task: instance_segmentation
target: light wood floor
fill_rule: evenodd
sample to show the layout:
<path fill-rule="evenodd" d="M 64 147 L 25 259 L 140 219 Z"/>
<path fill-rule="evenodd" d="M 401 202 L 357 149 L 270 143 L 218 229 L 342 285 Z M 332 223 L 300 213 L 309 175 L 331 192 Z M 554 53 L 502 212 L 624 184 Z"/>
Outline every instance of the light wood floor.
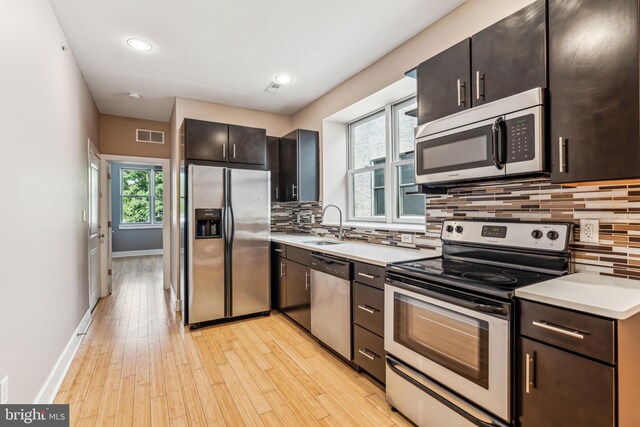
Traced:
<path fill-rule="evenodd" d="M 330 354 L 281 314 L 191 331 L 181 326 L 179 316 L 170 309 L 168 293 L 161 288 L 162 259 L 158 256 L 114 259 L 114 295 L 102 299 L 95 310 L 92 324 L 56 398 L 56 403 L 70 403 L 72 425 L 142 426 L 147 425 L 291 426 L 322 425 L 346 426 L 350 425 L 373 426 L 409 425 L 403 418 L 389 410 L 383 391 Z"/>

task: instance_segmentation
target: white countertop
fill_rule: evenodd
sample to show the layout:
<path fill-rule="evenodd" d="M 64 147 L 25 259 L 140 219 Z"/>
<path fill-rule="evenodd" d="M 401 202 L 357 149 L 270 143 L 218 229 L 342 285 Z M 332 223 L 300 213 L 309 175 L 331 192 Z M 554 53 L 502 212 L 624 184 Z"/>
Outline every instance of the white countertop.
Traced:
<path fill-rule="evenodd" d="M 340 241 L 307 234 L 295 234 L 271 233 L 271 240 L 277 242 L 306 249 L 311 251 L 318 252 L 345 258 L 351 260 L 382 266 L 392 263 L 439 256 L 440 252 L 436 250 L 417 250 L 378 244 L 365 243 L 350 241 Z M 331 241 L 340 242 L 339 244 L 331 245 L 313 245 L 305 242 L 312 241 Z"/>
<path fill-rule="evenodd" d="M 590 272 L 580 272 L 524 287 L 516 290 L 516 296 L 523 299 L 540 302 L 614 319 L 622 320 L 640 312 L 640 281 L 628 279 L 605 276 Z"/>

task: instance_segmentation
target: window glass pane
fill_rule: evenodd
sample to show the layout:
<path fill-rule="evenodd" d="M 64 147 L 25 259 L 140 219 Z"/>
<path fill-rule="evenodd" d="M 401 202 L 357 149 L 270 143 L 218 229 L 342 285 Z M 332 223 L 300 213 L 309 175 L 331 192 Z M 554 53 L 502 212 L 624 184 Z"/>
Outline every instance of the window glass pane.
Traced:
<path fill-rule="evenodd" d="M 416 103 L 412 103 L 395 110 L 397 115 L 396 121 L 398 129 L 398 153 L 400 154 L 414 151 L 414 129 L 417 125 L 417 117 L 409 116 L 404 114 L 418 107 Z"/>
<path fill-rule="evenodd" d="M 150 170 L 122 169 L 122 196 L 148 196 L 150 189 Z"/>
<path fill-rule="evenodd" d="M 384 185 L 384 169 L 357 173 L 353 175 L 353 202 L 354 216 L 363 218 L 379 216 L 384 216 L 385 212 Z M 375 185 L 381 179 L 382 186 Z"/>
<path fill-rule="evenodd" d="M 384 163 L 386 157 L 385 116 L 383 114 L 376 117 L 359 122 L 350 125 L 351 151 L 353 159 L 353 166 L 355 169 L 377 164 Z"/>
<path fill-rule="evenodd" d="M 407 216 L 417 216 L 421 217 L 425 215 L 425 201 L 423 195 L 410 195 L 409 193 L 418 191 L 418 187 L 414 183 L 414 164 L 406 164 L 397 167 L 398 183 L 398 214 L 400 217 Z"/>
<path fill-rule="evenodd" d="M 130 196 L 122 196 L 122 223 L 150 223 L 150 197 Z"/>
<path fill-rule="evenodd" d="M 155 178 L 154 182 L 155 186 L 155 195 L 158 196 L 162 197 L 163 193 L 163 173 L 160 171 L 155 171 L 154 174 L 154 178 Z"/>
<path fill-rule="evenodd" d="M 154 221 L 157 222 L 162 222 L 163 220 L 163 201 L 162 197 L 156 197 L 155 199 L 154 214 Z"/>

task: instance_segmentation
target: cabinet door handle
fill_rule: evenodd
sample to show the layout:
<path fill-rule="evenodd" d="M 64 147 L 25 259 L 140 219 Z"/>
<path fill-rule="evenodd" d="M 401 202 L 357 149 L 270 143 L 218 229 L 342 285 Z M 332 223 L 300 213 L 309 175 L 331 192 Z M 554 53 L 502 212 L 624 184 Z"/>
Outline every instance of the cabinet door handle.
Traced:
<path fill-rule="evenodd" d="M 275 251 L 279 253 L 285 252 L 284 251 L 284 249 L 277 249 L 276 247 Z"/>
<path fill-rule="evenodd" d="M 378 277 L 378 276 L 373 275 L 361 272 L 358 272 L 358 275 L 369 279 L 374 279 Z"/>
<path fill-rule="evenodd" d="M 526 354 L 525 371 L 525 392 L 530 395 L 531 388 L 535 388 L 534 379 L 534 364 L 535 362 L 534 355 Z"/>
<path fill-rule="evenodd" d="M 375 312 L 379 310 L 377 310 L 366 305 L 359 305 L 358 308 L 366 312 L 371 314 L 375 314 Z"/>
<path fill-rule="evenodd" d="M 222 158 L 226 158 L 226 144 L 222 144 Z"/>
<path fill-rule="evenodd" d="M 275 190 L 275 199 L 278 200 L 279 200 L 279 194 L 278 187 L 276 187 Z"/>
<path fill-rule="evenodd" d="M 464 94 L 465 85 L 466 84 L 460 80 L 462 79 L 457 79 L 457 106 L 461 106 L 466 104 L 466 98 Z"/>
<path fill-rule="evenodd" d="M 232 148 L 233 156 L 234 160 L 236 157 L 236 144 L 233 144 Z"/>
<path fill-rule="evenodd" d="M 559 172 L 561 173 L 565 173 L 566 171 L 566 141 L 563 137 L 559 137 L 559 155 L 558 159 L 559 163 Z"/>
<path fill-rule="evenodd" d="M 479 70 L 476 73 L 476 99 L 479 100 L 484 97 L 484 74 L 481 74 Z"/>
<path fill-rule="evenodd" d="M 298 194 L 297 196 L 296 190 L 297 186 L 294 184 L 291 185 L 292 189 L 292 198 L 297 198 Z"/>
<path fill-rule="evenodd" d="M 310 286 L 310 274 L 309 272 L 305 272 L 305 289 L 308 290 Z"/>
<path fill-rule="evenodd" d="M 576 330 L 571 330 L 556 326 L 544 321 L 533 321 L 532 324 L 537 327 L 538 327 L 555 332 L 575 338 L 582 340 L 584 339 L 584 335 L 580 333 Z"/>
<path fill-rule="evenodd" d="M 367 349 L 363 350 L 359 349 L 358 352 L 369 359 L 373 361 L 378 356 L 368 351 Z"/>
<path fill-rule="evenodd" d="M 282 261 L 280 264 L 280 277 L 284 277 L 285 275 L 285 265 Z"/>

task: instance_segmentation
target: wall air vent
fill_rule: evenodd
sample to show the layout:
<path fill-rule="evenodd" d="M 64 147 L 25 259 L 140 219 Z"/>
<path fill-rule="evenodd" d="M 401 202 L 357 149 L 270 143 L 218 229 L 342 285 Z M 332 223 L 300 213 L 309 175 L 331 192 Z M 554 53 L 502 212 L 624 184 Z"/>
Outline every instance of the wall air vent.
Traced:
<path fill-rule="evenodd" d="M 160 131 L 149 130 L 141 129 L 136 129 L 136 141 L 139 142 L 159 144 L 164 144 L 164 132 Z"/>
<path fill-rule="evenodd" d="M 276 82 L 272 82 L 265 88 L 265 92 L 270 93 L 275 93 L 282 85 Z"/>

